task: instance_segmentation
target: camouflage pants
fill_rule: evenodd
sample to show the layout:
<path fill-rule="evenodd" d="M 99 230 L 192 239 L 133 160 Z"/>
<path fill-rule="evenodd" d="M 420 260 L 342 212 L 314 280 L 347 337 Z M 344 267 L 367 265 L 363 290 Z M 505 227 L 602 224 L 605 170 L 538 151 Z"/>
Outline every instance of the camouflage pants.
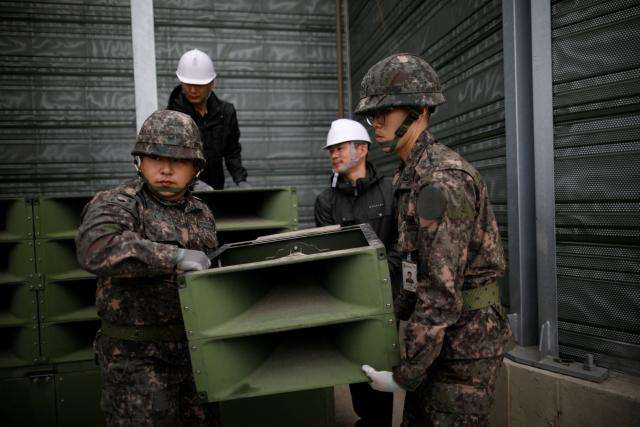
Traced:
<path fill-rule="evenodd" d="M 402 427 L 445 426 L 488 426 L 488 418 L 494 398 L 496 381 L 499 369 L 503 362 L 501 357 L 472 360 L 437 360 L 428 371 L 426 381 L 414 392 L 406 393 Z"/>
<path fill-rule="evenodd" d="M 96 354 L 101 368 L 102 386 L 101 406 L 108 426 L 219 426 L 217 405 L 199 405 L 190 365 L 175 365 L 154 357 L 147 356 L 143 354 L 134 356 L 118 354 L 114 355 L 108 343 L 101 345 L 101 341 L 108 342 L 114 339 L 98 336 L 95 344 Z"/>
<path fill-rule="evenodd" d="M 391 393 L 377 391 L 372 389 L 368 383 L 356 383 L 349 385 L 354 410 L 360 419 L 355 424 L 356 427 L 390 427 L 392 424 L 393 398 L 393 394 Z"/>

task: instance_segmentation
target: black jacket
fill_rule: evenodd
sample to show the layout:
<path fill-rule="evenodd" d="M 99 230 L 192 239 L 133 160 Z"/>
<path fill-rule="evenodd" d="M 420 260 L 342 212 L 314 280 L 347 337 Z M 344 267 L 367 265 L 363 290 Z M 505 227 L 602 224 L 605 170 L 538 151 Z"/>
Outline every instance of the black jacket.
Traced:
<path fill-rule="evenodd" d="M 367 163 L 367 177 L 356 180 L 355 186 L 347 179 L 339 175 L 335 188 L 327 188 L 316 198 L 314 211 L 316 226 L 338 225 L 351 225 L 363 223 L 368 223 L 385 246 L 387 252 L 394 294 L 394 298 L 401 285 L 401 260 L 400 255 L 395 246 L 397 238 L 397 226 L 395 216 L 395 205 L 392 178 L 378 176 L 372 164 Z"/>
<path fill-rule="evenodd" d="M 167 109 L 181 112 L 189 115 L 196 123 L 200 131 L 204 146 L 204 154 L 207 162 L 205 169 L 199 177 L 215 189 L 223 189 L 225 180 L 222 163 L 223 157 L 227 168 L 234 182 L 246 181 L 248 171 L 242 166 L 241 155 L 241 147 L 239 141 L 240 135 L 235 108 L 232 104 L 221 100 L 212 92 L 207 101 L 207 113 L 204 117 L 197 113 L 192 104 L 186 99 L 182 93 L 181 85 L 178 85 L 172 92 L 169 99 Z"/>

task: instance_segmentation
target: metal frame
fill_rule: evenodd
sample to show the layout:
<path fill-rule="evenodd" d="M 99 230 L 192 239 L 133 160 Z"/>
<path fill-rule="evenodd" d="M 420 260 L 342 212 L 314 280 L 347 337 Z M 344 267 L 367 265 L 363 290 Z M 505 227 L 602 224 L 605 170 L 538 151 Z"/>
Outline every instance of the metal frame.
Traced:
<path fill-rule="evenodd" d="M 530 102 L 532 97 L 531 76 L 531 48 L 525 28 L 530 24 L 530 11 L 523 1 L 511 0 L 504 0 L 502 4 L 503 10 L 504 73 L 505 107 L 507 191 L 508 199 L 508 237 L 510 309 L 517 314 L 510 316 L 513 331 L 518 343 L 522 345 L 534 345 L 537 341 L 536 250 L 534 205 L 535 179 L 533 167 L 532 106 Z"/>
<path fill-rule="evenodd" d="M 510 307 L 514 313 L 509 316 L 519 346 L 507 355 L 512 360 L 552 371 L 595 381 L 607 379 L 608 371 L 588 363 L 584 365 L 559 361 L 555 222 L 555 204 L 552 73 L 551 50 L 551 10 L 549 0 L 504 0 L 502 4 L 503 20 L 506 143 L 507 167 Z"/>
<path fill-rule="evenodd" d="M 154 25 L 153 0 L 131 0 L 130 4 L 134 73 L 136 120 L 136 130 L 139 131 L 145 119 L 152 113 L 157 110 L 156 57 L 155 52 Z"/>
<path fill-rule="evenodd" d="M 542 356 L 559 356 L 557 325 L 557 290 L 555 220 L 555 195 L 553 113 L 551 47 L 551 10 L 549 1 L 533 0 L 531 4 L 531 65 L 532 79 L 533 127 L 533 137 L 535 188 L 536 241 L 537 248 L 538 324 L 540 332 L 539 348 Z"/>

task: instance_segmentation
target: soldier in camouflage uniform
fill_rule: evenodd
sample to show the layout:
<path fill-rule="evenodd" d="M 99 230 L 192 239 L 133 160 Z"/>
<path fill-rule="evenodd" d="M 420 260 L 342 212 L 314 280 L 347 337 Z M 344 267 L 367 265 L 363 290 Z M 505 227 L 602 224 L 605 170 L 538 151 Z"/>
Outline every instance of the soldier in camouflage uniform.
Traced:
<path fill-rule="evenodd" d="M 384 152 L 394 152 L 402 159 L 394 178 L 400 246 L 403 253 L 403 278 L 409 271 L 417 283 L 404 283 L 402 307 L 396 307 L 402 320 L 406 320 L 405 359 L 391 371 L 378 371 L 366 365 L 362 368 L 372 380 L 372 387 L 384 391 L 407 390 L 402 426 L 449 425 L 475 426 L 488 424 L 488 415 L 493 399 L 497 374 L 504 354 L 511 345 L 512 335 L 499 301 L 496 279 L 504 274 L 505 261 L 497 224 L 490 203 L 486 186 L 477 170 L 457 153 L 436 141 L 428 129 L 429 119 L 435 107 L 445 101 L 436 73 L 424 59 L 410 54 L 396 54 L 373 65 L 363 79 L 356 113 L 364 115 L 375 131 L 375 138 Z"/>
<path fill-rule="evenodd" d="M 154 426 L 203 425 L 218 425 L 217 407 L 199 405 L 192 374 L 183 321 L 178 297 L 177 274 L 185 271 L 206 269 L 211 265 L 206 253 L 218 247 L 213 215 L 205 204 L 190 194 L 190 188 L 204 164 L 201 141 L 197 126 L 187 115 L 172 111 L 156 111 L 145 121 L 140 131 L 133 151 L 138 177 L 114 189 L 98 193 L 85 207 L 76 240 L 78 259 L 82 267 L 98 276 L 96 304 L 102 323 L 94 344 L 102 375 L 102 406 L 108 425 Z"/>

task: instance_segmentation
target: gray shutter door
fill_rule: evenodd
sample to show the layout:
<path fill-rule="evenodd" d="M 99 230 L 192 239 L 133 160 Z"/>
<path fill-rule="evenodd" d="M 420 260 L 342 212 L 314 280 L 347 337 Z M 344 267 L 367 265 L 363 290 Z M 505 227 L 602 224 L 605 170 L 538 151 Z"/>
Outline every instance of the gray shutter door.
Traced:
<path fill-rule="evenodd" d="M 69 1 L 0 1 L 1 33 L 0 71 L 3 95 L 0 101 L 0 195 L 53 194 L 82 194 L 113 186 L 134 175 L 130 154 L 135 138 L 135 112 L 129 0 L 95 2 Z M 159 108 L 165 108 L 171 90 L 177 83 L 175 69 L 182 52 L 197 47 L 209 53 L 214 60 L 219 77 L 217 96 L 236 105 L 240 125 L 243 162 L 254 185 L 297 187 L 300 203 L 300 226 L 312 226 L 314 197 L 328 184 L 329 160 L 321 150 L 331 121 L 336 118 L 337 96 L 335 45 L 335 2 L 330 0 L 314 1 L 214 1 L 157 0 L 154 6 Z"/>
<path fill-rule="evenodd" d="M 115 185 L 133 174 L 130 152 L 135 135 L 135 117 L 129 0 L 103 2 L 67 1 L 61 2 L 1 1 L 0 50 L 1 95 L 0 100 L 0 195 L 55 194 L 80 194 Z"/>
<path fill-rule="evenodd" d="M 586 353 L 593 353 L 597 364 L 640 373 L 640 54 L 640 5 L 635 0 L 606 2 L 594 1 L 556 1 L 552 7 L 552 31 L 557 247 L 559 338 L 561 355 L 583 359 Z"/>
<path fill-rule="evenodd" d="M 171 90 L 178 84 L 175 72 L 179 58 L 186 51 L 195 48 L 205 51 L 213 59 L 218 76 L 216 96 L 235 105 L 240 126 L 243 164 L 248 171 L 250 184 L 263 186 L 294 186 L 298 189 L 301 227 L 313 224 L 313 205 L 317 194 L 329 184 L 330 162 L 322 149 L 331 121 L 337 117 L 337 91 L 335 45 L 335 2 L 330 0 L 314 1 L 216 1 L 156 0 L 154 4 L 159 107 L 166 107 Z M 235 186 L 229 176 L 225 187 Z"/>

